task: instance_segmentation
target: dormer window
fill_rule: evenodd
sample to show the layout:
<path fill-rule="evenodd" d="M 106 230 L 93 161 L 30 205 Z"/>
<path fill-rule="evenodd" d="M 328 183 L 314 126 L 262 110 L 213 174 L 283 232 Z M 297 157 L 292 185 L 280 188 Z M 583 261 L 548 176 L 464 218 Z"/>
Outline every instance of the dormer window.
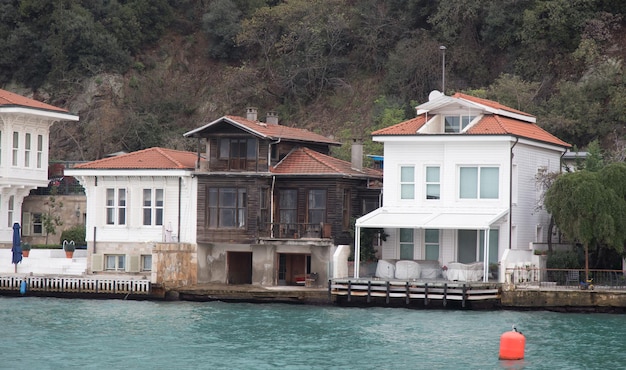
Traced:
<path fill-rule="evenodd" d="M 444 117 L 445 127 L 445 133 L 459 133 L 463 131 L 476 116 L 464 115 L 448 115 Z"/>

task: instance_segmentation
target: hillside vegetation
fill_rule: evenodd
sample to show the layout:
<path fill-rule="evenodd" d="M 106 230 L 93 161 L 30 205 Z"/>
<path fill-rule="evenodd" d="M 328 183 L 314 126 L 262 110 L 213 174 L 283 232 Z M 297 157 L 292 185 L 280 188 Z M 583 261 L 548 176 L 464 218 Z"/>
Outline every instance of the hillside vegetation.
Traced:
<path fill-rule="evenodd" d="M 194 150 L 196 143 L 182 137 L 183 133 L 226 114 L 244 115 L 246 106 L 258 106 L 261 118 L 267 110 L 277 110 L 282 124 L 303 127 L 346 142 L 354 138 L 368 139 L 371 131 L 414 116 L 414 105 L 426 101 L 430 91 L 442 88 L 442 44 L 445 48 L 445 92 L 461 91 L 493 100 L 536 115 L 541 126 L 581 149 L 596 138 L 610 157 L 623 160 L 626 117 L 626 88 L 623 61 L 626 2 L 619 0 L 358 0 L 117 0 L 101 1 L 79 0 L 7 0 L 0 3 L 0 87 L 66 108 L 80 115 L 80 123 L 58 123 L 52 128 L 51 159 L 92 160 L 117 151 L 132 151 L 154 146 Z M 366 141 L 366 151 L 376 153 L 380 148 Z M 347 147 L 336 153 L 347 158 Z"/>

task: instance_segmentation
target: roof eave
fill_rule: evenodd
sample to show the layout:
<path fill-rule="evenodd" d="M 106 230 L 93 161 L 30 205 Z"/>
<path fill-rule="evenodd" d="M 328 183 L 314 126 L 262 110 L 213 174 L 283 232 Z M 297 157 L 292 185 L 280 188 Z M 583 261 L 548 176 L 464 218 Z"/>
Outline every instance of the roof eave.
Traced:
<path fill-rule="evenodd" d="M 51 119 L 57 120 L 72 121 L 79 121 L 79 116 L 66 112 L 39 108 L 27 107 L 17 105 L 11 106 L 4 105 L 0 107 L 0 113 L 10 113 L 23 114 L 36 115 Z"/>

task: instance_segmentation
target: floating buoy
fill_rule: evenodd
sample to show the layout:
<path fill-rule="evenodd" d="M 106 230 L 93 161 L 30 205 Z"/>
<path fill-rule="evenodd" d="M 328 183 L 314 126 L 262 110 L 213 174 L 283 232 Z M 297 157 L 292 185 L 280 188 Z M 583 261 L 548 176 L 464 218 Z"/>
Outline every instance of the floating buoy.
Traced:
<path fill-rule="evenodd" d="M 20 286 L 20 292 L 23 296 L 26 293 L 27 289 L 27 285 L 26 281 L 22 280 Z"/>
<path fill-rule="evenodd" d="M 524 358 L 525 342 L 525 336 L 520 332 L 518 332 L 515 328 L 511 331 L 506 332 L 501 335 L 500 343 L 500 347 L 499 360 L 519 360 Z"/>

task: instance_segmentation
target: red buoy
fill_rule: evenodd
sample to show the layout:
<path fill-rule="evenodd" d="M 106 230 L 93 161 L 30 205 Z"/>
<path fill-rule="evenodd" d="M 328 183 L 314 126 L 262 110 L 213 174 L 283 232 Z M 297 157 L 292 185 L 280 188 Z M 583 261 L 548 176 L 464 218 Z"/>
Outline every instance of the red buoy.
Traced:
<path fill-rule="evenodd" d="M 503 333 L 500 340 L 500 347 L 499 360 L 519 360 L 524 358 L 525 343 L 525 339 L 524 335 L 516 330 Z"/>

